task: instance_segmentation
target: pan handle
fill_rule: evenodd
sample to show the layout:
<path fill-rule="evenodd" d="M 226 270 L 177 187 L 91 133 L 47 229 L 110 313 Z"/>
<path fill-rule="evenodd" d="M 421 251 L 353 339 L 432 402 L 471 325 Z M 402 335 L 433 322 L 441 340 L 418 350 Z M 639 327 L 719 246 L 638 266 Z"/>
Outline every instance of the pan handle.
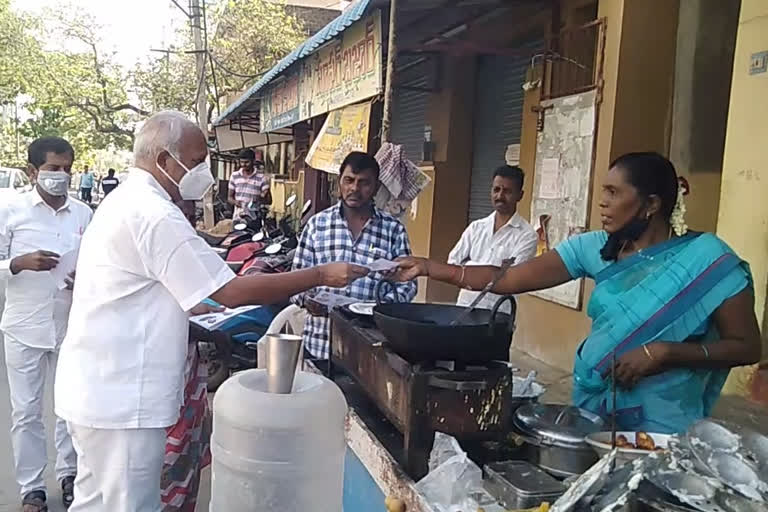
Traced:
<path fill-rule="evenodd" d="M 430 376 L 428 383 L 432 387 L 454 391 L 482 391 L 487 389 L 487 382 L 483 381 L 459 381 L 439 378 L 434 376 Z"/>
<path fill-rule="evenodd" d="M 377 305 L 386 303 L 386 298 L 384 294 L 386 293 L 384 289 L 386 284 L 394 290 L 396 290 L 396 285 L 392 281 L 386 280 L 379 280 L 376 285 L 374 292 L 374 297 L 375 295 Z"/>
<path fill-rule="evenodd" d="M 508 324 L 508 332 L 511 337 L 515 330 L 516 310 L 517 306 L 515 297 L 510 295 L 506 295 L 497 300 L 491 312 L 490 325 L 491 336 L 494 335 L 496 327 L 496 316 L 502 304 L 508 300 L 510 303 L 510 318 Z"/>

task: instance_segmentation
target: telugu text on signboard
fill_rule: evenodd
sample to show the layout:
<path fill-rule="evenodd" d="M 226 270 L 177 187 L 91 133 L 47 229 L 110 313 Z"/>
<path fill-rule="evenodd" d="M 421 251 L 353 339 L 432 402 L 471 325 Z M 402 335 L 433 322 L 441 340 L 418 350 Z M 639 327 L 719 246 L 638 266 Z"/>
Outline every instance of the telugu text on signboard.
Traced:
<path fill-rule="evenodd" d="M 289 126 L 298 122 L 379 95 L 382 89 L 382 68 L 381 19 L 380 12 L 376 11 L 368 17 L 353 24 L 337 38 L 288 70 L 283 78 L 267 87 L 261 99 L 261 131 L 266 132 Z"/>

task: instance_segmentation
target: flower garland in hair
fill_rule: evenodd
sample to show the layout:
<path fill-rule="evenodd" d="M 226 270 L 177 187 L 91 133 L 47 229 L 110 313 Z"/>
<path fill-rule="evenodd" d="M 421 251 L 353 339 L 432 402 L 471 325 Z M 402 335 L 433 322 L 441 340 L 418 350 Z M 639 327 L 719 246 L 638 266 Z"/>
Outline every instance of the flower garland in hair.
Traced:
<path fill-rule="evenodd" d="M 670 222 L 672 229 L 677 236 L 684 236 L 688 231 L 688 227 L 685 221 L 686 205 L 685 207 L 684 196 L 690 192 L 690 186 L 687 180 L 683 177 L 678 177 L 679 184 L 678 189 L 677 200 L 671 215 Z"/>

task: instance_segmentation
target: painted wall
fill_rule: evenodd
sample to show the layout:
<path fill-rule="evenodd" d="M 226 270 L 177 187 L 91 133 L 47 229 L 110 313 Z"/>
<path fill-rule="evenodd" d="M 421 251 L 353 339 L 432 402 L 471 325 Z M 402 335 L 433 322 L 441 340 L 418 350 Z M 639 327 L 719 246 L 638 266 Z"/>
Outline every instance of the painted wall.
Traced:
<path fill-rule="evenodd" d="M 666 0 L 600 0 L 598 8 L 598 17 L 607 19 L 604 65 L 604 82 L 598 116 L 590 221 L 591 229 L 600 229 L 598 204 L 602 181 L 611 160 L 628 151 L 651 150 L 666 152 L 668 144 L 668 123 L 671 116 L 677 18 L 677 2 Z M 576 348 L 589 332 L 590 322 L 584 311 L 593 287 L 588 282 L 584 294 L 584 306 L 580 312 L 533 297 L 521 297 L 518 311 L 518 328 L 514 342 L 516 347 L 557 367 L 571 369 Z M 535 152 L 535 139 L 530 132 L 535 130 L 535 117 L 525 113 L 522 164 L 528 169 L 532 169 Z M 520 207 L 526 214 L 531 210 L 526 200 Z M 526 189 L 526 196 L 530 197 L 530 179 Z M 527 99 L 535 104 L 535 97 Z"/>
<path fill-rule="evenodd" d="M 611 160 L 628 151 L 654 150 L 668 153 L 673 107 L 675 62 L 678 21 L 678 2 L 674 0 L 599 0 L 597 16 L 607 21 L 602 96 L 598 111 L 596 146 L 590 213 L 590 228 L 599 230 L 598 202 L 602 181 Z M 459 64 L 452 58 L 453 65 L 444 69 L 441 93 L 433 95 L 428 116 L 437 143 L 431 226 L 428 244 L 429 256 L 443 261 L 465 226 L 471 157 L 472 109 L 466 98 L 472 98 L 474 72 L 470 73 L 469 58 Z M 572 310 L 534 297 L 520 297 L 518 313 L 518 328 L 514 341 L 515 346 L 557 367 L 570 370 L 577 346 L 589 331 L 590 321 L 583 311 Z M 529 218 L 536 140 L 536 116 L 530 109 L 538 103 L 538 90 L 526 94 L 521 145 L 521 166 L 529 173 L 520 212 Z M 455 301 L 456 290 L 452 287 L 430 282 L 423 296 L 430 301 Z M 572 18 L 571 14 L 589 2 L 563 0 L 561 14 L 565 24 Z M 528 34 L 537 28 L 543 33 L 549 28 L 549 12 L 545 11 L 527 25 Z M 513 25 L 505 30 L 519 39 L 523 34 Z M 588 302 L 591 286 L 585 287 L 584 304 Z M 500 32 L 486 29 L 487 38 Z"/>
<path fill-rule="evenodd" d="M 768 72 L 749 75 L 751 54 L 768 50 L 768 3 L 764 0 L 743 0 L 740 14 L 733 73 L 724 160 L 717 233 L 729 243 L 751 266 L 755 282 L 756 311 L 762 327 L 765 354 L 767 326 L 766 293 L 768 286 L 768 204 L 765 200 L 768 189 L 768 159 L 764 153 L 768 134 Z M 747 371 L 733 371 L 726 392 L 742 391 L 745 385 Z"/>
<path fill-rule="evenodd" d="M 432 127 L 432 137 L 435 144 L 433 170 L 433 180 L 428 189 L 419 198 L 417 218 L 406 223 L 415 253 L 438 260 L 445 261 L 451 248 L 459 238 L 466 224 L 471 163 L 472 131 L 472 103 L 465 100 L 474 97 L 474 59 L 467 57 L 443 57 L 441 68 L 440 89 L 430 96 L 425 123 Z M 456 293 L 450 286 L 430 280 L 419 283 L 419 298 L 432 302 L 455 301 Z"/>
<path fill-rule="evenodd" d="M 687 0 L 680 3 L 674 82 L 674 101 L 669 158 L 674 162 L 678 172 L 689 180 L 693 192 L 687 199 L 687 221 L 691 228 L 704 231 L 716 230 L 727 120 L 735 46 L 741 0 Z"/>
<path fill-rule="evenodd" d="M 467 226 L 473 143 L 474 102 L 476 82 L 475 69 L 475 57 L 465 57 L 444 57 L 441 69 L 440 90 L 431 96 L 426 123 L 432 127 L 432 135 L 435 142 L 434 171 L 434 198 L 429 237 L 429 257 L 443 262 Z M 538 33 L 543 36 L 550 12 L 535 5 L 520 5 L 508 13 L 486 24 L 470 27 L 467 36 L 477 43 L 494 47 L 514 46 L 511 41 L 525 39 L 530 33 Z M 452 286 L 430 280 L 420 285 L 419 296 L 431 302 L 455 302 L 458 290 Z M 518 22 L 525 18 L 524 24 Z"/>

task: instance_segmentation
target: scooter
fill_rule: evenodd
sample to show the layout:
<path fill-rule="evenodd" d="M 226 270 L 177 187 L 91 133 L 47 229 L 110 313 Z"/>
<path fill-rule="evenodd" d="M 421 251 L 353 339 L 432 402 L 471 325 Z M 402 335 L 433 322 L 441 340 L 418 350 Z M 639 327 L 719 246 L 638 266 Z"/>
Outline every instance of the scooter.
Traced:
<path fill-rule="evenodd" d="M 214 331 L 209 331 L 190 321 L 190 336 L 197 340 L 201 353 L 209 362 L 208 390 L 213 391 L 234 371 L 256 367 L 257 359 L 257 344 L 277 314 L 289 304 L 286 302 L 269 305 L 265 305 L 233 317 Z M 279 224 L 279 231 L 273 231 L 274 239 L 270 240 L 263 230 L 251 235 L 251 243 L 262 244 L 261 248 L 257 251 L 252 252 L 248 261 L 227 263 L 241 266 L 235 270 L 239 275 L 250 275 L 260 273 L 276 273 L 290 271 L 293 259 L 293 254 L 298 243 L 298 236 L 293 227 L 292 216 L 286 215 Z M 228 249 L 228 257 L 240 251 L 246 252 L 250 250 L 245 242 Z M 301 212 L 300 230 L 305 223 L 305 218 L 311 208 L 311 202 L 307 201 Z M 294 194 L 286 202 L 287 208 L 293 207 L 297 199 Z M 204 302 L 217 306 L 215 302 L 207 300 Z"/>
<path fill-rule="evenodd" d="M 254 273 L 272 273 L 286 271 L 290 268 L 293 257 L 293 253 L 298 244 L 298 234 L 294 228 L 295 222 L 292 215 L 288 213 L 283 218 L 276 229 L 269 232 L 265 229 L 253 235 L 251 242 L 242 244 L 230 250 L 226 258 L 232 269 L 240 275 L 248 275 Z M 302 209 L 299 224 L 299 231 L 307 221 L 306 217 L 311 208 L 311 201 L 307 201 Z M 286 200 L 286 210 L 292 207 L 296 201 L 295 193 Z"/>
<path fill-rule="evenodd" d="M 262 219 L 266 217 L 267 214 L 263 212 L 264 208 L 256 208 L 251 201 L 244 211 L 244 218 L 233 225 L 233 229 L 229 234 L 222 236 L 212 235 L 199 230 L 197 231 L 198 235 L 206 241 L 212 248 L 216 252 L 224 259 L 230 261 L 236 261 L 229 256 L 232 250 L 245 244 L 250 244 L 254 242 L 253 236 L 261 231 L 264 223 Z M 238 252 L 238 256 L 244 252 L 249 252 L 260 249 L 260 247 L 251 248 L 249 249 L 242 249 Z"/>

